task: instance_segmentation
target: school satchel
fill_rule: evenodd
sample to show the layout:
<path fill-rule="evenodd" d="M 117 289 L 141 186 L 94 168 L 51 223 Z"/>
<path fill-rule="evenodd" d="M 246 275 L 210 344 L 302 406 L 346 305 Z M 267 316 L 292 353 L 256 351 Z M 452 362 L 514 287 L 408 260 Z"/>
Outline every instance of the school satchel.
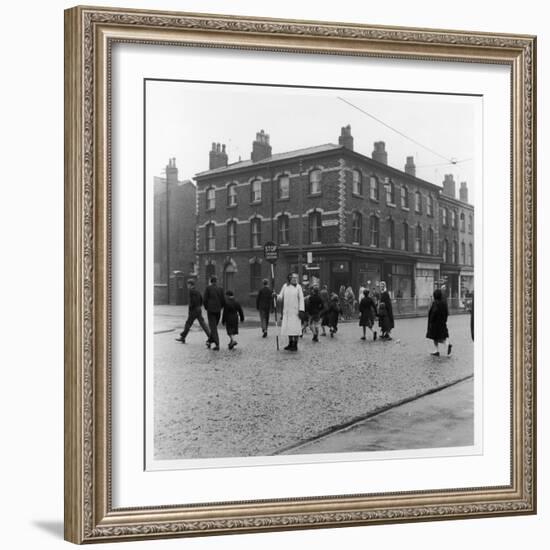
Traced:
<path fill-rule="evenodd" d="M 298 315 L 301 321 L 303 321 L 307 319 L 307 315 L 306 315 L 305 311 L 300 310 L 298 313 Z"/>

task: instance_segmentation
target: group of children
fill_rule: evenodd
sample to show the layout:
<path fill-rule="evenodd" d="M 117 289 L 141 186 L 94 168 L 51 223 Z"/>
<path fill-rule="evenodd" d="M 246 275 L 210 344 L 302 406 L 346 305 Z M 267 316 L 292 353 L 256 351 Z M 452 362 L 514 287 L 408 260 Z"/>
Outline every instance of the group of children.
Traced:
<path fill-rule="evenodd" d="M 305 315 L 302 321 L 302 337 L 309 327 L 313 335 L 313 342 L 319 342 L 319 335 L 326 336 L 327 326 L 331 338 L 338 332 L 338 323 L 342 313 L 342 307 L 339 296 L 335 293 L 329 294 L 326 286 L 320 291 L 318 287 L 314 286 L 310 294 L 305 297 Z M 362 340 L 366 340 L 366 328 L 370 329 L 373 335 L 373 340 L 377 340 L 377 332 L 374 328 L 377 316 L 381 335 L 381 339 L 391 339 L 390 332 L 393 327 L 391 313 L 387 309 L 386 304 L 382 301 L 377 305 L 369 295 L 369 291 L 365 289 L 359 305 L 360 318 L 358 323 L 363 329 Z"/>

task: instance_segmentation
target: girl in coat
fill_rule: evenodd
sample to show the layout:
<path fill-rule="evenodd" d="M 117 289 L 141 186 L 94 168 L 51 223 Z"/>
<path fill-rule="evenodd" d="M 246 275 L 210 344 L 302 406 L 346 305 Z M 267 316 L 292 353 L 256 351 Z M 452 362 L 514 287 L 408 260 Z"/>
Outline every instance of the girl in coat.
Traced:
<path fill-rule="evenodd" d="M 373 340 L 377 340 L 377 332 L 373 328 L 377 312 L 376 311 L 376 306 L 372 298 L 369 297 L 369 290 L 364 289 L 362 298 L 359 305 L 360 318 L 359 323 L 363 330 L 362 340 L 366 340 L 366 328 L 368 327 L 373 334 Z"/>
<path fill-rule="evenodd" d="M 447 344 L 447 354 L 451 355 L 452 345 L 449 341 L 449 334 L 447 325 L 448 313 L 448 309 L 446 301 L 440 289 L 436 289 L 433 294 L 434 300 L 430 308 L 428 316 L 428 324 L 426 337 L 434 342 L 434 351 L 430 353 L 433 356 L 440 356 L 438 344 Z"/>
<path fill-rule="evenodd" d="M 379 325 L 381 333 L 381 338 L 384 339 L 391 340 L 390 332 L 392 327 L 391 320 L 385 303 L 381 301 L 378 308 Z"/>
<path fill-rule="evenodd" d="M 238 334 L 239 318 L 241 322 L 244 322 L 244 314 L 241 305 L 235 300 L 233 291 L 227 289 L 222 318 L 222 323 L 225 327 L 230 340 L 228 347 L 231 351 L 237 344 L 233 337 L 234 335 Z"/>

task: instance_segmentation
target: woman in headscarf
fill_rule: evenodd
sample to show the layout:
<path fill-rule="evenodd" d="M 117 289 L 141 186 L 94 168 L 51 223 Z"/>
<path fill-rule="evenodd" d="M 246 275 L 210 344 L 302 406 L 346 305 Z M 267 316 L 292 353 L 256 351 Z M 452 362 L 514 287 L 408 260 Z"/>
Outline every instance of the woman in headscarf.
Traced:
<path fill-rule="evenodd" d="M 393 313 L 392 302 L 389 292 L 388 292 L 384 283 L 381 283 L 381 287 L 382 292 L 380 298 L 380 303 L 384 303 L 387 317 L 387 324 L 388 330 L 385 336 L 380 336 L 391 340 L 390 334 L 395 325 Z"/>
<path fill-rule="evenodd" d="M 433 302 L 430 308 L 428 316 L 428 324 L 426 337 L 434 342 L 434 351 L 430 353 L 433 356 L 439 356 L 439 344 L 447 344 L 447 354 L 451 355 L 452 345 L 449 341 L 449 334 L 447 325 L 448 313 L 448 309 L 446 301 L 440 289 L 436 289 L 433 294 Z"/>

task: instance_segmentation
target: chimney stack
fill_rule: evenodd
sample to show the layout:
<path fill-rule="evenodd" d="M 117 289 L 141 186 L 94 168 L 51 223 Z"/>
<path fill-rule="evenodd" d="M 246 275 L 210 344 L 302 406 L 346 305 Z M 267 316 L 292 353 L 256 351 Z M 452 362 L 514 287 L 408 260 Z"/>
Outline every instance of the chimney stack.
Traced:
<path fill-rule="evenodd" d="M 354 142 L 353 137 L 351 133 L 351 127 L 349 124 L 346 126 L 341 128 L 341 135 L 339 136 L 338 143 L 342 146 L 348 149 L 353 150 L 354 146 Z"/>
<path fill-rule="evenodd" d="M 270 138 L 269 134 L 266 134 L 263 129 L 260 132 L 256 133 L 256 139 L 254 140 L 252 145 L 251 160 L 255 162 L 271 157 L 272 149 L 269 142 Z"/>
<path fill-rule="evenodd" d="M 468 191 L 467 182 L 463 181 L 460 185 L 459 193 L 459 197 L 462 202 L 468 203 Z"/>
<path fill-rule="evenodd" d="M 385 142 L 381 141 L 377 141 L 379 142 L 374 142 L 374 149 L 372 153 L 372 159 L 383 164 L 387 164 L 387 153 L 385 149 Z"/>
<path fill-rule="evenodd" d="M 445 174 L 443 184 L 443 194 L 452 198 L 456 198 L 456 185 L 452 174 Z"/>
<path fill-rule="evenodd" d="M 178 170 L 176 166 L 176 158 L 170 158 L 167 166 L 166 167 L 166 179 L 168 184 L 177 184 L 178 180 Z"/>
<path fill-rule="evenodd" d="M 416 176 L 416 167 L 414 161 L 414 157 L 412 156 L 407 156 L 406 159 L 406 163 L 404 167 L 405 174 L 406 173 L 410 175 L 415 176 Z"/>
<path fill-rule="evenodd" d="M 226 152 L 226 146 L 227 145 L 213 142 L 212 147 L 209 153 L 209 168 L 210 170 L 222 167 L 226 167 L 228 163 L 228 156 Z"/>

